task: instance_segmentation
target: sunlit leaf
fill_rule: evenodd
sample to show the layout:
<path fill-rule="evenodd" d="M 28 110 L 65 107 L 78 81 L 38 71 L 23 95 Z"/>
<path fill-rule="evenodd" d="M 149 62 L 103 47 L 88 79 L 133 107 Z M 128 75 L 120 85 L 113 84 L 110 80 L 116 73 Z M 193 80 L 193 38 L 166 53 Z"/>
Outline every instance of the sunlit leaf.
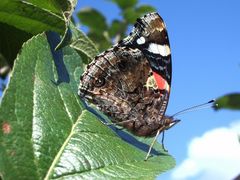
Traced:
<path fill-rule="evenodd" d="M 0 3 L 0 22 L 3 22 L 16 27 L 17 28 L 32 34 L 37 34 L 46 30 L 50 30 L 58 32 L 63 33 L 65 29 L 65 25 L 63 15 L 62 17 L 62 12 L 59 8 L 58 13 L 51 12 L 52 8 L 50 10 L 48 9 L 42 8 L 42 6 L 39 7 L 40 2 L 46 2 L 43 0 L 39 0 L 39 4 L 38 2 L 37 5 L 30 3 L 32 2 L 24 1 L 23 1 L 1 0 Z"/>
<path fill-rule="evenodd" d="M 68 0 L 28 0 L 28 3 L 30 3 L 42 9 L 46 9 L 54 13 L 61 15 L 61 10 L 66 11 L 68 9 L 69 5 L 69 4 Z"/>
<path fill-rule="evenodd" d="M 34 37 L 24 44 L 21 54 L 17 57 L 11 79 L 0 106 L 0 123 L 1 127 L 0 134 L 0 171 L 3 179 L 46 179 L 144 179 L 154 179 L 158 174 L 167 170 L 173 167 L 175 163 L 172 157 L 156 146 L 155 149 L 161 152 L 148 159 L 148 161 L 143 161 L 149 146 L 136 140 L 132 145 L 127 142 L 129 135 L 125 134 L 125 139 L 119 134 L 103 124 L 90 112 L 85 107 L 78 97 L 77 93 L 79 77 L 82 72 L 82 61 L 80 56 L 73 49 L 66 47 L 58 51 L 54 51 L 55 46 L 59 43 L 60 38 L 53 33 L 48 33 L 48 42 L 44 34 Z"/>
<path fill-rule="evenodd" d="M 80 30 L 76 28 L 76 27 L 72 25 L 71 28 L 72 37 L 71 41 L 70 46 L 79 52 L 86 55 L 89 59 L 92 59 L 99 53 L 98 50 L 91 40 Z"/>

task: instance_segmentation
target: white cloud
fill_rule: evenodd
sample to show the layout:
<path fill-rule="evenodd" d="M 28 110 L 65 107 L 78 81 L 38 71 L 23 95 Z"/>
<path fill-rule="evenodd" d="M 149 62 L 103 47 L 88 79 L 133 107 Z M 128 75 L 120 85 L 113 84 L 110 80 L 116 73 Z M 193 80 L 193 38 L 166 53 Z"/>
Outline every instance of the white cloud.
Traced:
<path fill-rule="evenodd" d="M 180 165 L 176 167 L 172 174 L 172 179 L 183 180 L 189 179 L 208 180 L 216 179 L 221 180 L 232 179 L 237 176 L 240 172 L 240 144 L 238 138 L 240 134 L 240 121 L 236 121 L 228 127 L 223 127 L 214 129 L 207 132 L 200 137 L 194 138 L 190 143 L 188 149 L 188 155 L 187 159 L 183 161 Z"/>

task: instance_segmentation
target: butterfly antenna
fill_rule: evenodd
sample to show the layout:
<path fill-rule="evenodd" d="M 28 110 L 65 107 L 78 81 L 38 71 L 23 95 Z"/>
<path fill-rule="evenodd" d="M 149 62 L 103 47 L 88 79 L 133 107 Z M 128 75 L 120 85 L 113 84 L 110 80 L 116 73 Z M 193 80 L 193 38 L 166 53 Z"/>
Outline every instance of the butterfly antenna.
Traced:
<path fill-rule="evenodd" d="M 180 111 L 171 116 L 171 118 L 172 118 L 178 115 L 183 114 L 187 112 L 189 112 L 201 109 L 205 109 L 206 108 L 218 106 L 218 104 L 214 104 L 215 100 L 213 100 L 215 99 L 211 100 L 205 103 L 190 107 Z M 167 151 L 164 146 L 164 130 L 168 130 L 164 127 L 163 127 L 158 130 L 156 135 L 155 135 L 154 139 L 151 144 L 149 148 L 148 152 L 145 158 L 145 161 L 149 158 L 151 151 L 157 139 L 157 138 L 161 131 L 163 133 L 162 140 L 162 146 L 164 151 Z M 174 124 L 175 124 L 181 120 L 174 120 Z"/>
<path fill-rule="evenodd" d="M 214 104 L 215 101 L 216 103 L 215 99 L 213 99 L 205 103 L 190 107 L 180 111 L 171 116 L 172 117 L 178 116 L 178 115 L 193 111 L 194 111 L 207 108 L 212 107 L 218 106 L 218 104 Z"/>

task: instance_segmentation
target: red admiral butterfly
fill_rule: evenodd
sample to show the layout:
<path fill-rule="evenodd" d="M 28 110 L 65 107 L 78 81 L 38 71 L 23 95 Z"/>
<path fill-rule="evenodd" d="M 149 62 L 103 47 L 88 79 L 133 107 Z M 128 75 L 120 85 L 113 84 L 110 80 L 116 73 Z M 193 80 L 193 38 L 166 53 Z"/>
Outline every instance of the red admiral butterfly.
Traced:
<path fill-rule="evenodd" d="M 138 19 L 131 34 L 116 45 L 97 56 L 87 67 L 87 69 L 80 78 L 79 95 L 95 105 L 103 112 L 112 118 L 112 122 L 125 128 L 130 131 L 135 135 L 148 137 L 155 136 L 155 139 L 149 149 L 146 159 L 148 158 L 152 147 L 158 135 L 171 127 L 180 121 L 164 115 L 169 99 L 171 84 L 171 74 L 172 68 L 170 46 L 166 27 L 162 19 L 158 13 L 150 13 Z"/>

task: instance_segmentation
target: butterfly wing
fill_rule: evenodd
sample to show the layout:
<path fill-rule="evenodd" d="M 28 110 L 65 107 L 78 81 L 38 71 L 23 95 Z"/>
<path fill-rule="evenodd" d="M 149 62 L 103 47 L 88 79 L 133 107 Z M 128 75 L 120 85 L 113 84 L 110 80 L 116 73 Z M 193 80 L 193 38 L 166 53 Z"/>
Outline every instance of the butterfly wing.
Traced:
<path fill-rule="evenodd" d="M 167 52 L 169 46 L 165 26 L 160 16 L 156 13 L 151 13 L 137 20 L 137 22 L 133 31 L 130 35 L 121 42 L 99 55 L 94 59 L 80 79 L 79 94 L 82 97 L 93 103 L 102 111 L 113 119 L 113 122 L 122 123 L 121 125 L 131 131 L 135 134 L 141 136 L 153 136 L 162 125 L 161 121 L 164 115 L 167 105 L 170 91 L 171 75 L 171 59 L 170 50 Z M 158 49 L 166 46 L 165 52 L 166 51 L 163 57 L 162 49 Z"/>
<path fill-rule="evenodd" d="M 138 48 L 144 55 L 148 61 L 153 72 L 153 76 L 156 84 L 158 88 L 161 92 L 163 98 L 162 105 L 160 111 L 162 116 L 164 115 L 167 105 L 169 99 L 172 73 L 171 53 L 170 49 L 170 45 L 167 31 L 163 20 L 158 13 L 150 13 L 141 18 L 137 19 L 137 21 L 131 34 L 118 44 L 122 46 L 126 46 L 134 48 Z"/>
<path fill-rule="evenodd" d="M 143 96 L 143 87 L 147 81 L 150 68 L 148 62 L 140 50 L 123 47 L 116 47 L 108 50 L 99 55 L 88 65 L 87 69 L 80 78 L 79 95 L 82 97 L 95 104 L 98 108 L 109 116 L 112 117 L 114 122 L 119 122 L 130 119 L 134 119 L 133 115 L 136 114 L 135 106 L 139 103 Z"/>

